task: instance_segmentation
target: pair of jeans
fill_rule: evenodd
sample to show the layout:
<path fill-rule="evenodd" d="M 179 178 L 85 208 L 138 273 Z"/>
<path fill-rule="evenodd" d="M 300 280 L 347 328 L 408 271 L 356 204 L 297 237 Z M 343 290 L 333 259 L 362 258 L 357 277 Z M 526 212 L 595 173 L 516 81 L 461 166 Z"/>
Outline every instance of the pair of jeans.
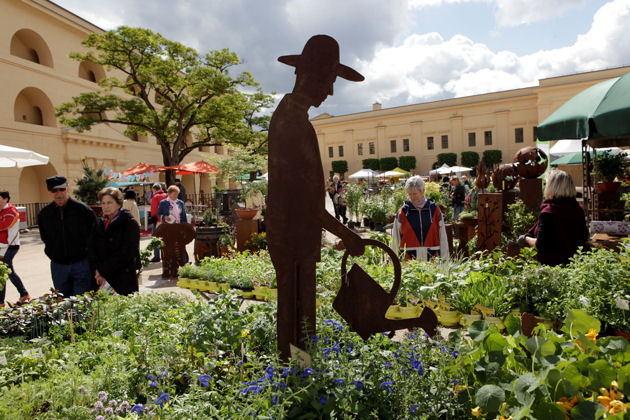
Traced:
<path fill-rule="evenodd" d="M 92 289 L 92 272 L 87 258 L 72 264 L 60 264 L 51 261 L 51 273 L 54 287 L 66 297 L 84 294 Z"/>
<path fill-rule="evenodd" d="M 19 250 L 19 246 L 15 247 L 9 247 L 6 252 L 3 259 L 1 261 L 5 263 L 11 271 L 9 278 L 10 280 L 16 288 L 21 298 L 29 294 L 28 293 L 23 284 L 20 278 L 17 274 L 13 266 L 13 259 Z M 4 303 L 5 299 L 7 285 L 5 283 L 5 287 L 0 291 L 0 303 Z"/>

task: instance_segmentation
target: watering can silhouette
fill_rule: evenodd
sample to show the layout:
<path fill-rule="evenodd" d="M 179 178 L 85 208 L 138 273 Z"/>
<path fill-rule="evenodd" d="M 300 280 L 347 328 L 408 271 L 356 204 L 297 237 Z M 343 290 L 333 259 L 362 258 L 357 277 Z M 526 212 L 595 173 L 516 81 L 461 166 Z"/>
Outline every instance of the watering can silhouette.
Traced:
<path fill-rule="evenodd" d="M 357 264 L 353 264 L 349 272 L 346 271 L 346 264 L 349 253 L 347 249 L 343 256 L 341 264 L 341 287 L 333 303 L 333 307 L 352 328 L 365 340 L 375 333 L 410 328 L 422 328 L 430 337 L 435 334 L 438 321 L 434 311 L 425 307 L 419 318 L 395 320 L 386 318 L 385 314 L 395 298 L 399 288 L 401 279 L 401 264 L 395 253 L 384 243 L 376 240 L 364 239 L 363 244 L 376 246 L 386 251 L 393 262 L 395 274 L 394 284 L 389 294 Z"/>

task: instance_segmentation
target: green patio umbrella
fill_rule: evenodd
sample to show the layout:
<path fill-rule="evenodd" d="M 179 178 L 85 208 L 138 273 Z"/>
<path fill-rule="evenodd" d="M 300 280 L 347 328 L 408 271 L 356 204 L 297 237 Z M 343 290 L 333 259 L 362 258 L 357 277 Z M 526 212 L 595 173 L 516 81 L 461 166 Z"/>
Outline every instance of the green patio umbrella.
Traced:
<path fill-rule="evenodd" d="M 563 156 L 551 162 L 551 166 L 555 167 L 562 164 L 582 164 L 582 153 L 580 152 L 575 152 Z M 593 154 L 592 152 L 589 152 L 592 159 Z"/>
<path fill-rule="evenodd" d="M 579 93 L 565 103 L 553 113 L 538 126 L 536 132 L 538 139 L 543 140 L 599 138 L 607 137 L 630 136 L 630 73 L 623 76 L 604 81 L 590 87 Z"/>

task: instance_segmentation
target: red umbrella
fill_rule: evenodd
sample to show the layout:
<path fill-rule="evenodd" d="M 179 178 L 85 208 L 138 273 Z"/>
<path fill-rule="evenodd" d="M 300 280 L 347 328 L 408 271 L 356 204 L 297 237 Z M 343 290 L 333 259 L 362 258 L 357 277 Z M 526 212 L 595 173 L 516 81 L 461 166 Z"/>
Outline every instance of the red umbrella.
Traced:
<path fill-rule="evenodd" d="M 122 176 L 123 175 L 134 175 L 154 171 L 152 172 L 159 171 L 164 171 L 170 168 L 157 165 L 153 165 L 141 162 L 125 170 L 120 172 Z"/>
<path fill-rule="evenodd" d="M 192 162 L 173 167 L 173 169 L 176 169 L 178 175 L 197 174 L 206 173 L 219 172 L 219 169 L 205 161 L 195 161 L 197 162 Z"/>

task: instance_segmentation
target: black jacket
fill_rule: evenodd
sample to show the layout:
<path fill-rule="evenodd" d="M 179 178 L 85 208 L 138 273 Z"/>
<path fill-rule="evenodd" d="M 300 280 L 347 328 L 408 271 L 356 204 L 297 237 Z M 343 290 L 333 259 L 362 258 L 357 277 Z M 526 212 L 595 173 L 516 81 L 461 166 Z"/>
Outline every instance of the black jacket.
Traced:
<path fill-rule="evenodd" d="M 71 264 L 80 261 L 88 256 L 88 249 L 96 221 L 93 211 L 83 203 L 70 198 L 62 208 L 52 202 L 43 208 L 38 215 L 38 224 L 41 238 L 45 245 L 45 253 L 53 262 L 61 264 Z"/>
<path fill-rule="evenodd" d="M 140 265 L 139 244 L 140 237 L 138 224 L 128 210 L 122 210 L 119 216 L 105 229 L 104 220 L 99 219 L 93 236 L 90 257 L 91 265 L 105 278 L 118 294 L 127 295 L 138 291 L 138 283 L 136 272 Z"/>

